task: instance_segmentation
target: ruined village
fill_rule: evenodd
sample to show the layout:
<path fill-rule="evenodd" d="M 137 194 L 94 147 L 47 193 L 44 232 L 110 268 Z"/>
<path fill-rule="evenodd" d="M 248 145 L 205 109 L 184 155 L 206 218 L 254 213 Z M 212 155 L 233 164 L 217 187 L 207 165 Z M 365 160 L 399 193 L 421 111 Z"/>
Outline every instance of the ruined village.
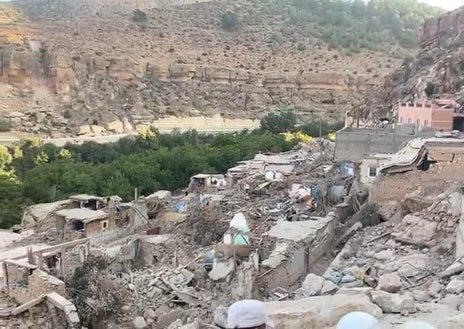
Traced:
<path fill-rule="evenodd" d="M 185 329 L 226 328 L 227 307 L 236 300 L 253 298 L 265 301 L 266 311 L 279 328 L 334 328 L 341 316 L 352 311 L 368 312 L 381 320 L 382 328 L 394 328 L 410 318 L 424 319 L 440 328 L 462 328 L 464 300 L 464 231 L 463 212 L 464 138 L 451 131 L 456 109 L 438 102 L 431 104 L 399 104 L 397 125 L 383 124 L 375 128 L 345 128 L 337 132 L 336 140 L 320 139 L 300 144 L 291 151 L 277 154 L 256 154 L 254 159 L 240 162 L 224 174 L 197 173 L 182 193 L 158 191 L 144 197 L 134 192 L 134 201 L 125 203 L 117 196 L 75 195 L 57 202 L 30 206 L 25 210 L 22 222 L 10 231 L 2 231 L 0 256 L 2 284 L 0 308 L 0 328 L 79 328 L 92 317 L 93 328 L 181 328 Z M 428 118 L 419 117 L 425 108 L 435 113 Z"/>

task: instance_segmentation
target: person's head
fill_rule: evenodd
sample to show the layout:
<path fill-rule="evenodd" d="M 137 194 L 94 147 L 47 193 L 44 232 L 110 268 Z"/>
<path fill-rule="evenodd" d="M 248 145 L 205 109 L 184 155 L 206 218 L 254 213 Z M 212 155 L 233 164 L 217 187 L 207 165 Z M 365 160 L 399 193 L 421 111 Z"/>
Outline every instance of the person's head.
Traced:
<path fill-rule="evenodd" d="M 227 319 L 227 329 L 274 329 L 274 325 L 271 320 L 267 317 L 263 303 L 257 300 L 242 300 L 231 305 L 228 310 Z"/>
<path fill-rule="evenodd" d="M 413 320 L 415 321 L 409 321 L 401 326 L 400 329 L 436 329 L 435 327 L 426 322 L 421 321 L 417 321 Z"/>
<path fill-rule="evenodd" d="M 351 312 L 342 317 L 337 324 L 336 329 L 380 329 L 377 319 L 371 315 L 367 313 L 363 312 Z"/>

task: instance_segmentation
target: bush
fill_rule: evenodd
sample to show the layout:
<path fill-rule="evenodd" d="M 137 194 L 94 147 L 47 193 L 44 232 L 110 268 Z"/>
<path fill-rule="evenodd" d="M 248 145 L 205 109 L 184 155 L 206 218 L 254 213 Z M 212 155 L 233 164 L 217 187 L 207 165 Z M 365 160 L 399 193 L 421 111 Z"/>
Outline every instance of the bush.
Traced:
<path fill-rule="evenodd" d="M 302 43 L 298 43 L 297 46 L 297 50 L 300 51 L 304 51 L 306 49 L 306 45 L 305 45 Z"/>
<path fill-rule="evenodd" d="M 236 29 L 238 24 L 238 20 L 236 14 L 231 12 L 230 12 L 223 14 L 221 17 L 221 25 L 224 30 L 230 31 Z"/>
<path fill-rule="evenodd" d="M 344 127 L 344 123 L 343 121 L 332 123 L 322 120 L 320 123 L 319 120 L 313 120 L 313 121 L 306 123 L 298 128 L 306 134 L 313 137 L 319 137 L 319 133 L 320 133 L 322 137 L 326 136 L 330 133 L 337 131 L 343 128 Z"/>
<path fill-rule="evenodd" d="M 436 92 L 436 85 L 431 82 L 428 82 L 426 87 L 425 89 L 425 93 L 429 98 L 433 97 L 433 96 Z"/>
<path fill-rule="evenodd" d="M 132 20 L 135 22 L 139 23 L 146 22 L 147 20 L 147 16 L 145 12 L 139 9 L 135 9 L 133 12 L 133 15 Z"/>
<path fill-rule="evenodd" d="M 266 130 L 272 133 L 277 134 L 287 132 L 293 130 L 295 127 L 297 120 L 296 116 L 292 110 L 288 110 L 275 113 L 270 113 L 260 120 L 260 125 L 262 130 Z"/>
<path fill-rule="evenodd" d="M 11 130 L 11 126 L 8 120 L 4 119 L 0 119 L 0 132 L 7 132 Z"/>

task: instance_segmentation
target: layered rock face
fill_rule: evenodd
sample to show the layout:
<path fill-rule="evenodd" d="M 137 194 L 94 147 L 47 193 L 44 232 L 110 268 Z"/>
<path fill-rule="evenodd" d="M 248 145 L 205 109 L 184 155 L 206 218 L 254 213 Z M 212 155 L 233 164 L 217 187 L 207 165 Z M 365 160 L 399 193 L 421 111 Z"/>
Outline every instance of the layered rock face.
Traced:
<path fill-rule="evenodd" d="M 220 115 L 226 118 L 258 119 L 270 111 L 289 106 L 295 107 L 302 120 L 320 116 L 337 121 L 395 66 L 396 61 L 381 53 L 363 53 L 351 56 L 327 48 L 325 44 L 311 34 L 311 27 L 302 28 L 288 25 L 284 18 L 269 14 L 265 9 L 268 4 L 263 0 L 251 4 L 245 1 L 200 3 L 173 7 L 155 8 L 164 5 L 161 1 L 61 1 L 52 6 L 48 0 L 35 0 L 17 4 L 26 17 L 16 26 L 21 37 L 0 50 L 3 57 L 0 84 L 2 103 L 0 115 L 11 120 L 15 129 L 59 136 L 78 132 L 78 127 L 85 125 L 101 126 L 106 130 L 132 131 L 139 125 L 149 125 L 159 118 L 169 116 L 203 116 Z M 231 10 L 238 15 L 239 26 L 233 32 L 221 29 L 221 15 Z M 134 22 L 132 10 L 137 7 L 146 8 L 147 20 L 141 23 Z"/>
<path fill-rule="evenodd" d="M 426 22 L 420 32 L 421 49 L 416 57 L 406 59 L 400 69 L 388 76 L 383 87 L 379 92 L 377 100 L 377 110 L 371 115 L 384 116 L 390 112 L 399 101 L 412 101 L 441 96 L 448 97 L 455 97 L 464 101 L 462 92 L 464 85 L 464 6 L 441 17 L 432 19 Z"/>

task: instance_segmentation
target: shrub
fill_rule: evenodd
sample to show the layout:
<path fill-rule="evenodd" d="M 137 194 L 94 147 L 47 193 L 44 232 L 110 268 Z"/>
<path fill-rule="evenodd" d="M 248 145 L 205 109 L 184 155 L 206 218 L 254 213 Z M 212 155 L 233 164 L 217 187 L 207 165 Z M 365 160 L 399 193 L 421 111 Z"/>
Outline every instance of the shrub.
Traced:
<path fill-rule="evenodd" d="M 147 20 L 147 16 L 145 12 L 139 9 L 135 9 L 133 12 L 133 16 L 132 19 L 133 21 L 139 23 L 148 21 Z"/>
<path fill-rule="evenodd" d="M 300 51 L 304 51 L 306 49 L 306 45 L 305 45 L 302 43 L 298 43 L 297 46 L 297 50 Z"/>
<path fill-rule="evenodd" d="M 11 126 L 8 120 L 4 119 L 0 119 L 0 132 L 7 132 L 11 130 Z"/>
<path fill-rule="evenodd" d="M 431 82 L 428 82 L 426 87 L 425 89 L 425 93 L 429 98 L 433 96 L 436 92 L 436 85 Z"/>
<path fill-rule="evenodd" d="M 236 29 L 238 24 L 238 20 L 236 14 L 231 12 L 227 12 L 221 16 L 221 25 L 223 29 L 228 31 Z"/>
<path fill-rule="evenodd" d="M 270 113 L 261 119 L 260 125 L 262 130 L 267 130 L 273 133 L 281 133 L 290 131 L 294 129 L 297 120 L 296 116 L 292 110 L 287 110 L 274 113 Z"/>

